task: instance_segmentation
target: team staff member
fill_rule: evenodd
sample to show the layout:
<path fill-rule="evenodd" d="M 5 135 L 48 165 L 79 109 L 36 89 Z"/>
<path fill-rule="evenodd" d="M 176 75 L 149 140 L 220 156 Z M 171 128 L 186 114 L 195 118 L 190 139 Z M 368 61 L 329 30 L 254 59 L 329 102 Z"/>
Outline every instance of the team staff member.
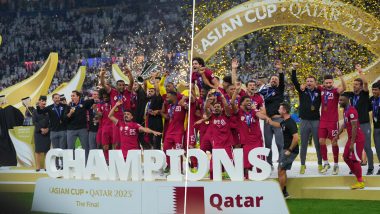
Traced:
<path fill-rule="evenodd" d="M 285 89 L 283 67 L 281 60 L 276 60 L 275 67 L 279 71 L 279 76 L 273 75 L 270 79 L 270 86 L 265 89 L 260 91 L 260 94 L 264 96 L 266 111 L 268 117 L 272 118 L 273 121 L 277 122 L 281 122 L 282 120 L 281 116 L 278 111 L 280 105 L 284 100 L 284 87 Z M 267 162 L 271 165 L 273 170 L 272 155 L 272 143 L 273 135 L 275 135 L 275 140 L 277 147 L 279 155 L 281 155 L 283 146 L 283 137 L 281 129 L 273 126 L 269 124 L 265 123 L 264 126 L 264 135 L 265 147 L 271 150 L 267 158 Z"/>
<path fill-rule="evenodd" d="M 82 95 L 79 91 L 73 90 L 71 96 L 71 102 L 69 106 L 64 113 L 64 117 L 67 121 L 67 139 L 68 149 L 75 149 L 75 142 L 78 137 L 82 147 L 85 151 L 86 157 L 86 161 L 89 153 L 89 146 L 87 126 L 87 111 L 91 109 L 92 105 L 93 105 L 95 100 L 91 99 L 83 101 L 82 99 Z"/>
<path fill-rule="evenodd" d="M 373 116 L 373 127 L 374 125 L 373 135 L 376 151 L 379 162 L 380 160 L 380 81 L 376 82 L 377 83 L 372 84 L 372 91 L 373 95 L 370 99 L 371 107 L 370 105 L 370 110 L 372 110 Z M 380 167 L 379 169 L 376 175 L 380 175 Z"/>
<path fill-rule="evenodd" d="M 100 101 L 99 96 L 99 91 L 93 91 L 92 94 L 92 99 L 94 100 L 94 104 L 88 112 L 89 116 L 88 126 L 89 136 L 89 149 L 96 149 L 97 147 L 97 142 L 96 138 L 99 127 L 99 121 L 97 117 L 96 118 L 97 109 L 97 105 Z"/>
<path fill-rule="evenodd" d="M 351 105 L 357 110 L 358 114 L 359 121 L 360 127 L 365 137 L 365 145 L 364 149 L 367 156 L 368 166 L 367 175 L 372 175 L 374 168 L 373 157 L 373 153 L 371 147 L 371 127 L 369 114 L 370 106 L 369 95 L 368 82 L 363 74 L 363 70 L 359 64 L 355 66 L 355 67 L 359 74 L 360 78 L 354 80 L 353 88 L 353 92 L 347 92 L 348 97 L 349 95 Z"/>
<path fill-rule="evenodd" d="M 56 93 L 52 95 L 53 104 L 50 105 L 43 109 L 40 109 L 38 105 L 37 108 L 38 113 L 42 114 L 44 113 L 48 113 L 49 117 L 49 122 L 50 138 L 52 145 L 53 148 L 67 149 L 67 132 L 66 134 L 67 127 L 67 122 L 65 121 L 64 114 L 67 108 L 67 105 L 61 103 L 61 97 L 60 95 Z M 58 169 L 62 169 L 63 167 L 62 158 L 57 158 L 56 163 Z"/>
<path fill-rule="evenodd" d="M 44 159 L 44 155 L 49 151 L 51 142 L 50 140 L 49 125 L 49 116 L 47 112 L 42 113 L 38 113 L 38 109 L 35 109 L 32 114 L 32 118 L 35 129 L 34 136 L 35 146 L 36 168 L 37 172 L 41 170 L 42 169 L 46 170 L 44 164 L 45 163 Z M 45 109 L 46 103 L 46 96 L 40 96 L 38 104 L 39 109 Z M 42 166 L 41 167 L 41 162 L 43 162 Z"/>
<path fill-rule="evenodd" d="M 362 169 L 360 164 L 365 142 L 365 138 L 363 133 L 360 127 L 360 122 L 358 122 L 358 113 L 354 107 L 349 105 L 349 94 L 345 93 L 339 97 L 339 103 L 340 107 L 344 109 L 344 125 L 341 126 L 337 135 L 333 140 L 335 143 L 338 139 L 345 127 L 347 129 L 348 139 L 344 149 L 343 158 L 346 163 L 357 179 L 357 183 L 351 186 L 351 189 L 363 189 L 365 185 L 362 176 Z"/>
<path fill-rule="evenodd" d="M 296 122 L 292 119 L 290 115 L 291 109 L 290 105 L 286 103 L 281 103 L 278 111 L 281 115 L 284 120 L 279 123 L 275 122 L 268 118 L 268 123 L 276 127 L 281 128 L 284 139 L 283 154 L 280 156 L 278 168 L 278 174 L 279 182 L 285 198 L 289 198 L 289 194 L 286 189 L 287 177 L 286 170 L 290 170 L 293 163 L 299 153 L 299 148 L 298 143 L 299 139 L 297 126 Z"/>
<path fill-rule="evenodd" d="M 318 167 L 319 173 L 322 169 L 322 160 L 318 135 L 319 123 L 320 117 L 321 95 L 321 91 L 317 87 L 316 82 L 316 78 L 313 76 L 308 76 L 306 79 L 306 87 L 303 91 L 299 82 L 298 82 L 296 69 L 299 63 L 293 63 L 291 68 L 292 72 L 291 79 L 295 87 L 298 92 L 299 98 L 299 116 L 301 119 L 300 127 L 301 143 L 301 151 L 300 155 L 301 163 L 300 174 L 304 174 L 306 169 L 306 164 L 305 166 L 308 143 L 310 135 L 312 135 L 317 155 L 318 163 Z"/>

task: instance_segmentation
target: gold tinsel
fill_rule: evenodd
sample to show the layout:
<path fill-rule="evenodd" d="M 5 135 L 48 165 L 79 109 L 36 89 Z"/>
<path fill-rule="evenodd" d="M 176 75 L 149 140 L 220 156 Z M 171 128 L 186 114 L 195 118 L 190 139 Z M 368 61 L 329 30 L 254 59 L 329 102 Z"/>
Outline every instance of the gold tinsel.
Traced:
<path fill-rule="evenodd" d="M 281 59 L 286 64 L 293 62 L 300 63 L 299 77 L 302 78 L 310 74 L 315 75 L 319 80 L 326 71 L 330 71 L 335 66 L 339 67 L 344 73 L 348 73 L 352 72 L 354 68 L 354 64 L 360 63 L 364 67 L 371 63 L 376 57 L 364 47 L 349 39 L 344 36 L 325 30 L 312 27 L 300 26 L 282 26 L 261 30 L 242 37 L 232 42 L 220 50 L 207 62 L 207 66 L 213 69 L 217 75 L 222 77 L 229 72 L 231 59 L 236 56 L 239 43 L 246 43 L 244 52 L 246 60 L 250 60 L 250 56 L 252 51 L 258 52 L 268 58 L 268 60 Z M 197 2 L 195 13 L 195 35 L 205 26 L 224 12 L 244 2 L 240 1 L 225 0 L 217 1 L 202 0 Z M 380 0 L 340 0 L 343 2 L 356 6 L 380 19 Z M 252 39 L 260 39 L 255 50 L 251 50 L 250 44 Z M 246 67 L 242 66 L 241 71 L 255 72 L 261 68 L 256 68 Z M 328 48 L 329 52 L 315 51 L 322 48 Z M 287 38 L 296 38 L 291 44 Z M 319 67 L 323 67 L 324 71 L 315 69 Z M 329 62 L 331 58 L 335 59 L 334 63 Z M 228 56 L 228 52 L 233 53 L 233 56 Z M 315 52 L 324 54 L 309 54 Z M 342 47 L 350 47 L 348 49 Z"/>

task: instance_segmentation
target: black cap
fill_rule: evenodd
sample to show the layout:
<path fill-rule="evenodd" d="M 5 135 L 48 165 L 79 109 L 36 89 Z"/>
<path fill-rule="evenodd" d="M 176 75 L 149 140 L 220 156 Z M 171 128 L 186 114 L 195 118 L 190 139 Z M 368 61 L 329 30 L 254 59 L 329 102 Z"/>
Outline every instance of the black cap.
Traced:
<path fill-rule="evenodd" d="M 5 95 L 0 95 L 0 99 L 1 98 L 5 97 Z"/>
<path fill-rule="evenodd" d="M 22 101 L 25 100 L 30 99 L 30 97 L 26 97 L 21 99 Z"/>
<path fill-rule="evenodd" d="M 39 99 L 40 100 L 46 101 L 47 100 L 47 96 L 43 95 L 41 95 Z"/>

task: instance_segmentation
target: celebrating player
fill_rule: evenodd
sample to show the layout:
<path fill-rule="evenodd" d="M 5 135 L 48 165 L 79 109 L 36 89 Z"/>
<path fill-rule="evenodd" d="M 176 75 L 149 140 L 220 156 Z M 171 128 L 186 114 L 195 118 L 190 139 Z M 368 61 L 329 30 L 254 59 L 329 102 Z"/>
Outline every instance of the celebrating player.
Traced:
<path fill-rule="evenodd" d="M 358 112 L 354 107 L 349 105 L 349 99 L 350 95 L 344 92 L 339 99 L 339 103 L 340 107 L 344 108 L 344 123 L 339 130 L 338 134 L 334 137 L 333 142 L 337 141 L 339 136 L 345 128 L 347 129 L 348 139 L 344 149 L 343 158 L 346 163 L 357 179 L 357 183 L 351 186 L 351 189 L 363 189 L 365 185 L 362 176 L 362 169 L 360 164 L 365 142 L 365 138 L 363 133 L 360 127 L 360 124 L 358 120 Z"/>
<path fill-rule="evenodd" d="M 321 90 L 321 98 L 322 106 L 320 122 L 318 133 L 319 137 L 320 147 L 322 158 L 324 162 L 324 166 L 320 173 L 326 173 L 330 167 L 327 156 L 327 152 L 326 139 L 330 139 L 332 142 L 332 148 L 334 159 L 334 165 L 332 174 L 337 175 L 339 171 L 338 161 L 339 155 L 339 148 L 336 141 L 334 142 L 331 140 L 337 135 L 338 129 L 338 110 L 339 94 L 343 93 L 346 89 L 346 85 L 341 72 L 338 68 L 335 68 L 335 72 L 340 78 L 342 83 L 341 87 L 337 88 L 333 86 L 334 83 L 332 75 L 324 75 L 324 81 L 323 86 L 319 86 L 318 89 Z"/>
<path fill-rule="evenodd" d="M 161 133 L 151 130 L 152 129 L 142 127 L 141 125 L 135 122 L 133 122 L 133 116 L 130 110 L 128 110 L 124 111 L 124 113 L 123 120 L 120 120 L 114 116 L 115 110 L 120 107 L 123 103 L 120 99 L 111 110 L 108 116 L 110 120 L 114 123 L 118 130 L 120 135 L 120 147 L 122 151 L 124 158 L 126 158 L 129 150 L 139 150 L 140 148 L 138 142 L 138 133 L 141 132 L 149 133 L 154 135 L 157 136 L 161 135 Z"/>

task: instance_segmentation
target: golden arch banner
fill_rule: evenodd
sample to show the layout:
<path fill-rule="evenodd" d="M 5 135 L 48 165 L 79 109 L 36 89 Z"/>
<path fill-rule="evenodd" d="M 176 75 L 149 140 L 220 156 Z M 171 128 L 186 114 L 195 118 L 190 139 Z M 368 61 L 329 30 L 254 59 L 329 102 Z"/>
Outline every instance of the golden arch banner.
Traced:
<path fill-rule="evenodd" d="M 227 11 L 203 28 L 194 38 L 194 56 L 202 57 L 206 60 L 227 44 L 245 35 L 255 31 L 276 26 L 291 25 L 301 25 L 322 28 L 345 36 L 353 40 L 362 45 L 375 54 L 379 59 L 365 70 L 369 80 L 375 79 L 379 76 L 380 60 L 380 21 L 373 16 L 358 8 L 340 1 L 322 0 L 258 0 L 246 2 Z"/>

